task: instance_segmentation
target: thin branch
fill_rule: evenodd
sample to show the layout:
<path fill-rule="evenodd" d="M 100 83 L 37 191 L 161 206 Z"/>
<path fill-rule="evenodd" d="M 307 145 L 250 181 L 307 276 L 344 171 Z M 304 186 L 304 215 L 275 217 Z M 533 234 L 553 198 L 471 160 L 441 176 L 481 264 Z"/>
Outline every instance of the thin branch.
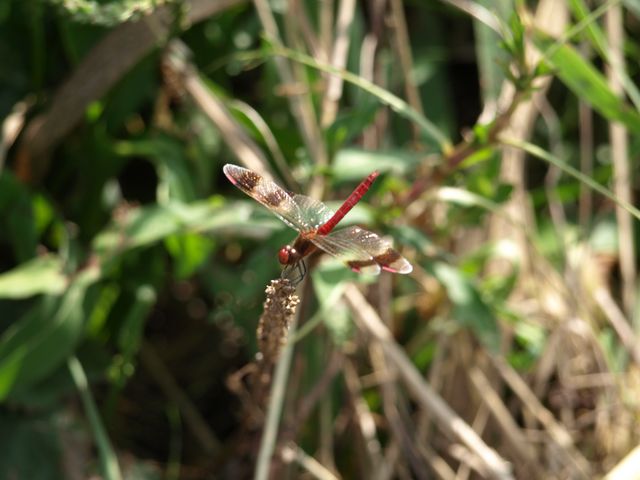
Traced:
<path fill-rule="evenodd" d="M 635 363 L 640 367 L 640 341 L 629 324 L 625 316 L 616 303 L 607 287 L 602 284 L 596 287 L 593 293 L 593 297 L 618 336 L 623 346 L 628 352 Z"/>
<path fill-rule="evenodd" d="M 351 399 L 355 416 L 355 423 L 364 443 L 365 448 L 372 472 L 376 472 L 383 467 L 384 458 L 382 456 L 382 450 L 380 442 L 377 436 L 375 421 L 367 403 L 362 395 L 362 386 L 355 367 L 351 361 L 345 363 L 344 368 L 344 375 L 345 383 Z M 385 466 L 387 469 L 391 466 Z"/>

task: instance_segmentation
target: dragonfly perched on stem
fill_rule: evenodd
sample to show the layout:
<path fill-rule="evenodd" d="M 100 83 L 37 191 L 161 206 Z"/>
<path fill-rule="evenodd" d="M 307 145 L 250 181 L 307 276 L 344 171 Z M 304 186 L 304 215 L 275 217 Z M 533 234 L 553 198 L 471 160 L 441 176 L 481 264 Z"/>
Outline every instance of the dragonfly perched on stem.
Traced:
<path fill-rule="evenodd" d="M 335 228 L 342 219 L 361 199 L 371 186 L 379 174 L 376 170 L 365 178 L 354 190 L 335 213 L 321 202 L 303 195 L 289 193 L 273 182 L 250 170 L 231 164 L 226 164 L 223 168 L 225 175 L 235 186 L 268 208 L 284 222 L 299 233 L 293 244 L 282 247 L 278 254 L 279 262 L 285 266 L 285 271 L 290 267 L 297 268 L 300 274 L 299 282 L 307 271 L 302 259 L 318 249 L 340 259 L 355 272 L 378 274 L 382 269 L 394 273 L 407 274 L 412 271 L 412 265 L 392 247 L 390 243 L 376 234 L 356 226 L 352 226 L 336 230 Z"/>

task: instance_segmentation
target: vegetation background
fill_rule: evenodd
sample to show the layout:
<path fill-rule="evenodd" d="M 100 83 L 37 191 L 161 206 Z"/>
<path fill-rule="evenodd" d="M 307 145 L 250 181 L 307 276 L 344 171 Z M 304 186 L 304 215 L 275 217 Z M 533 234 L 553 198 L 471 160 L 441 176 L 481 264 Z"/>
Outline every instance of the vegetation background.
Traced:
<path fill-rule="evenodd" d="M 521 0 L 289 0 L 111 0 L 1 0 L 0 5 L 0 374 L 0 479 L 397 478 L 640 479 L 640 322 L 637 300 L 637 159 L 640 152 L 640 5 L 639 1 Z M 346 220 L 388 235 L 415 267 L 412 275 L 359 276 L 329 259 L 315 258 L 296 298 L 276 283 L 256 341 L 267 285 L 280 274 L 276 253 L 295 233 L 227 181 L 221 167 L 229 161 L 270 176 L 291 190 L 320 198 L 335 207 L 374 168 L 382 176 Z"/>

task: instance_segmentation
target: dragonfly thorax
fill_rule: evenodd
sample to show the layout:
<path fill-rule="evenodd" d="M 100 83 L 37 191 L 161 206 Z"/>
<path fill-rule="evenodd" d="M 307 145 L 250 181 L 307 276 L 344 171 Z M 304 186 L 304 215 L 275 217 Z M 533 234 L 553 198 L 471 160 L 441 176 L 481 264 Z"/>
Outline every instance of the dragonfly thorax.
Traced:
<path fill-rule="evenodd" d="M 300 261 L 304 257 L 308 255 L 315 250 L 315 246 L 308 238 L 314 235 L 314 232 L 306 232 L 306 233 L 299 235 L 292 245 L 287 245 L 281 248 L 278 253 L 279 261 L 282 265 L 292 265 Z"/>

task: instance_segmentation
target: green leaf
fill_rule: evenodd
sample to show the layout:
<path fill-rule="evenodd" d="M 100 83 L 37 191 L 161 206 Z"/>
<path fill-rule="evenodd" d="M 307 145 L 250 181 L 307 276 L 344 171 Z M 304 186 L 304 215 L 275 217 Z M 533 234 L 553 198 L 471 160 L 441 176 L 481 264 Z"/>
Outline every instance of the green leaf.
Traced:
<path fill-rule="evenodd" d="M 435 277 L 440 281 L 447 291 L 449 298 L 453 305 L 453 317 L 462 327 L 469 328 L 487 348 L 494 352 L 498 352 L 500 341 L 500 330 L 497 322 L 491 310 L 482 299 L 478 291 L 471 281 L 464 276 L 459 270 L 443 262 L 434 262 L 431 268 Z"/>
<path fill-rule="evenodd" d="M 6 478 L 52 480 L 63 480 L 68 478 L 68 472 L 64 471 L 61 448 L 62 445 L 58 433 L 62 425 L 68 423 L 56 418 L 52 415 L 26 415 L 2 410 L 0 414 L 0 425 L 2 425 L 2 435 L 0 435 L 0 470 Z"/>
<path fill-rule="evenodd" d="M 424 255 L 428 255 L 436 251 L 436 247 L 432 241 L 425 235 L 424 231 L 408 225 L 398 225 L 400 226 L 390 228 L 393 237 L 400 245 L 410 245 L 420 252 Z"/>
<path fill-rule="evenodd" d="M 334 151 L 342 145 L 347 144 L 357 136 L 362 134 L 363 130 L 372 123 L 379 108 L 378 102 L 370 102 L 348 113 L 341 113 L 327 130 L 326 133 L 327 142 Z"/>
<path fill-rule="evenodd" d="M 296 337 L 296 341 L 307 334 L 322 320 L 336 343 L 343 343 L 351 332 L 351 323 L 346 310 L 341 307 L 337 308 L 341 297 L 348 282 L 356 280 L 365 281 L 372 281 L 375 277 L 357 274 L 345 267 L 344 263 L 334 259 L 329 259 L 319 264 L 312 272 L 313 287 L 320 306 L 319 310 L 316 315 L 299 330 Z"/>
<path fill-rule="evenodd" d="M 54 255 L 45 255 L 24 263 L 13 269 L 0 275 L 0 298 L 14 298 L 12 299 L 25 298 L 39 294 L 50 294 L 54 295 L 63 292 L 67 286 L 68 279 L 63 273 L 63 265 L 61 259 Z"/>
<path fill-rule="evenodd" d="M 110 442 L 96 405 L 91 393 L 86 375 L 82 366 L 76 357 L 72 356 L 68 360 L 67 364 L 72 377 L 80 395 L 88 421 L 92 431 L 99 454 L 101 468 L 103 476 L 110 480 L 121 480 L 122 476 L 120 470 L 117 457 Z"/>
<path fill-rule="evenodd" d="M 251 213 L 260 207 L 253 202 L 248 201 L 226 204 L 216 201 L 204 201 L 188 204 L 174 203 L 131 209 L 124 218 L 108 227 L 94 239 L 93 248 L 99 254 L 114 252 L 121 253 L 126 250 L 150 245 L 170 236 L 187 232 L 219 232 L 224 231 L 247 232 L 264 239 L 278 224 L 277 220 L 270 217 L 266 222 L 251 218 Z"/>
<path fill-rule="evenodd" d="M 624 123 L 630 130 L 640 133 L 640 115 L 613 92 L 610 88 L 604 76 L 592 65 L 588 62 L 570 45 L 558 43 L 553 39 L 537 31 L 534 40 L 539 49 L 545 52 L 548 60 L 555 69 L 559 78 L 580 99 L 592 105 L 594 109 L 609 120 Z"/>
<path fill-rule="evenodd" d="M 36 251 L 38 237 L 34 217 L 32 196 L 28 189 L 23 185 L 11 174 L 4 171 L 0 177 L 0 228 L 9 239 L 11 243 L 16 257 L 18 261 L 24 261 L 33 257 Z"/>
<path fill-rule="evenodd" d="M 119 333 L 118 343 L 124 357 L 130 360 L 138 350 L 143 331 L 144 322 L 149 312 L 156 301 L 156 291 L 149 285 L 140 285 L 135 292 L 135 299 L 128 311 Z"/>
<path fill-rule="evenodd" d="M 158 192 L 159 200 L 163 203 L 173 200 L 188 202 L 196 199 L 194 179 L 188 167 L 188 162 L 184 155 L 184 146 L 170 139 L 162 137 L 156 137 L 142 140 L 119 142 L 116 146 L 116 151 L 120 154 L 126 156 L 142 156 L 150 158 L 156 167 L 159 179 Z"/>
<path fill-rule="evenodd" d="M 507 61 L 505 52 L 501 45 L 501 37 L 490 27 L 474 16 L 472 20 L 473 24 L 476 41 L 476 54 L 478 61 L 478 69 L 480 76 L 480 85 L 482 92 L 482 97 L 485 102 L 494 100 L 498 97 L 504 77 L 500 64 Z M 480 8 L 484 7 L 493 11 L 498 10 L 502 12 L 506 12 L 510 10 L 511 6 L 509 1 L 499 0 L 481 0 L 477 2 Z"/>
<path fill-rule="evenodd" d="M 4 332 L 0 340 L 0 402 L 13 392 L 21 392 L 45 377 L 61 365 L 74 350 L 83 330 L 84 311 L 83 306 L 86 288 L 98 278 L 99 272 L 97 268 L 82 271 L 62 297 L 45 297 L 38 303 L 20 320 Z"/>
<path fill-rule="evenodd" d="M 195 233 L 186 233 L 169 236 L 165 240 L 165 245 L 174 260 L 174 268 L 176 276 L 180 279 L 186 278 L 192 275 L 207 259 L 215 244 L 211 239 Z"/>
<path fill-rule="evenodd" d="M 281 56 L 330 74 L 338 75 L 345 81 L 353 84 L 372 95 L 399 115 L 418 125 L 426 140 L 435 144 L 441 152 L 448 153 L 451 149 L 451 143 L 445 134 L 432 122 L 404 101 L 387 90 L 353 73 L 339 69 L 296 51 L 276 45 L 268 45 L 267 50 L 274 55 Z"/>
<path fill-rule="evenodd" d="M 623 0 L 622 2 L 627 9 L 634 13 L 636 17 L 640 17 L 640 0 Z"/>
<path fill-rule="evenodd" d="M 332 168 L 332 172 L 336 179 L 342 181 L 361 180 L 375 170 L 382 172 L 389 172 L 395 175 L 406 175 L 413 172 L 422 163 L 423 159 L 420 155 L 403 151 L 374 152 L 356 149 L 344 149 L 337 152 Z"/>

